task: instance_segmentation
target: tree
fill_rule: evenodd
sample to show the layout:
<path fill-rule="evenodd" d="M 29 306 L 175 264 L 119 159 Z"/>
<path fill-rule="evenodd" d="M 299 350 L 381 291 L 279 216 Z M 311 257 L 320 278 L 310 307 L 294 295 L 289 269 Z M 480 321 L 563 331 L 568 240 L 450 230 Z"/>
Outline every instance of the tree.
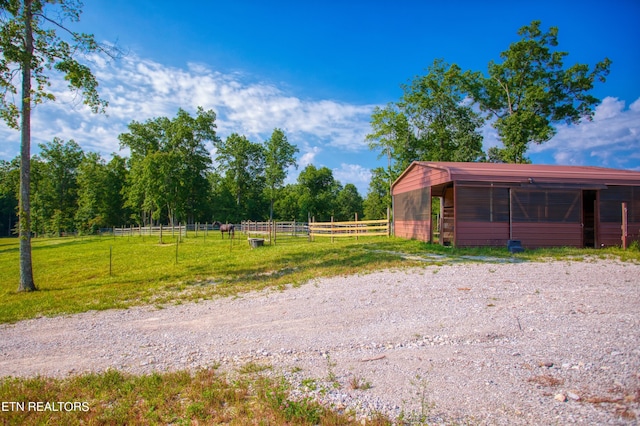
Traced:
<path fill-rule="evenodd" d="M 416 145 L 412 154 L 415 160 L 430 161 L 476 161 L 483 158 L 482 136 L 478 131 L 484 121 L 465 101 L 464 84 L 460 68 L 456 65 L 449 65 L 437 58 L 430 67 L 426 75 L 415 78 L 410 85 L 404 86 L 404 94 L 399 106 L 416 132 Z"/>
<path fill-rule="evenodd" d="M 476 161 L 485 157 L 482 148 L 482 137 L 478 130 L 483 124 L 482 118 L 466 103 L 465 82 L 458 66 L 446 64 L 443 60 L 438 59 L 430 66 L 426 75 L 414 78 L 410 85 L 403 85 L 404 93 L 399 102 L 389 104 L 384 108 L 376 108 L 372 114 L 371 125 L 373 132 L 366 137 L 372 150 L 381 149 L 381 156 L 387 154 L 388 164 L 386 172 L 388 194 L 392 182 L 414 161 Z M 391 197 L 384 197 L 390 203 Z"/>
<path fill-rule="evenodd" d="M 131 151 L 131 167 L 127 189 L 127 206 L 140 211 L 139 221 L 146 223 L 148 213 L 152 220 L 159 221 L 166 217 L 172 223 L 182 220 L 192 221 L 203 207 L 199 201 L 207 199 L 203 196 L 209 189 L 207 174 L 212 162 L 209 154 L 205 146 L 205 142 L 218 143 L 215 120 L 217 115 L 211 110 L 207 111 L 199 107 L 195 118 L 180 108 L 175 119 L 163 117 L 147 120 L 144 124 L 134 121 L 128 125 L 129 132 L 119 135 L 121 147 L 128 147 Z"/>
<path fill-rule="evenodd" d="M 416 140 L 406 115 L 400 111 L 397 104 L 390 103 L 384 108 L 376 107 L 371 118 L 371 125 L 373 132 L 365 137 L 369 142 L 369 148 L 372 150 L 381 150 L 379 157 L 387 156 L 387 168 L 386 173 L 387 177 L 386 190 L 387 194 L 391 194 L 391 185 L 394 179 L 413 161 L 419 158 L 416 149 Z M 391 199 L 390 195 L 386 198 L 388 203 L 386 207 L 391 208 Z"/>
<path fill-rule="evenodd" d="M 77 182 L 78 186 L 78 207 L 75 214 L 75 219 L 77 227 L 81 232 L 86 233 L 93 234 L 101 228 L 114 224 L 110 219 L 112 207 L 120 210 L 121 206 L 115 206 L 111 205 L 112 195 L 110 192 L 111 179 L 110 170 L 102 157 L 97 153 L 87 153 L 78 168 Z M 117 224 L 123 224 L 123 222 L 117 222 Z"/>
<path fill-rule="evenodd" d="M 477 71 L 465 73 L 467 88 L 471 96 L 481 109 L 494 119 L 493 124 L 504 146 L 492 152 L 492 160 L 513 163 L 524 163 L 529 161 L 525 155 L 530 143 L 543 144 L 555 135 L 554 123 L 563 122 L 577 124 L 583 119 L 592 119 L 595 105 L 600 101 L 589 94 L 596 80 L 604 82 L 612 62 L 607 57 L 592 68 L 585 64 L 576 64 L 566 69 L 564 62 L 568 52 L 553 50 L 558 44 L 558 29 L 551 26 L 547 32 L 541 31 L 541 21 L 532 21 L 530 25 L 522 27 L 518 33 L 522 38 L 500 54 L 503 63 L 489 62 L 487 77 Z"/>
<path fill-rule="evenodd" d="M 300 174 L 298 178 L 298 185 L 300 189 L 299 206 L 302 215 L 314 217 L 316 221 L 325 221 L 330 220 L 331 216 L 335 214 L 335 201 L 339 193 L 342 188 L 339 182 L 335 180 L 331 170 L 326 167 L 317 168 L 311 164 L 306 167 Z"/>
<path fill-rule="evenodd" d="M 224 142 L 219 141 L 214 145 L 217 151 L 216 161 L 218 162 L 218 169 L 235 200 L 235 211 L 232 217 L 233 222 L 254 216 L 260 212 L 261 194 L 264 187 L 265 152 L 262 145 L 250 141 L 245 137 L 233 132 Z"/>
<path fill-rule="evenodd" d="M 42 216 L 46 221 L 44 225 L 45 232 L 58 235 L 62 232 L 69 232 L 75 230 L 75 215 L 78 205 L 78 184 L 77 179 L 78 169 L 84 157 L 84 152 L 78 144 L 72 140 L 66 142 L 59 138 L 55 138 L 52 142 L 39 145 L 41 151 L 42 167 L 37 188 Z"/>
<path fill-rule="evenodd" d="M 299 184 L 288 184 L 283 187 L 277 200 L 274 201 L 274 216 L 282 220 L 293 221 L 295 220 L 305 222 L 308 220 L 307 212 L 301 212 L 299 200 L 302 190 Z"/>
<path fill-rule="evenodd" d="M 112 159 L 106 165 L 105 199 L 101 206 L 105 209 L 103 214 L 105 218 L 105 226 L 110 227 L 128 224 L 131 216 L 131 210 L 127 208 L 124 195 L 127 178 L 129 172 L 126 159 L 113 153 Z"/>
<path fill-rule="evenodd" d="M 265 142 L 265 182 L 269 191 L 270 205 L 270 210 L 269 219 L 273 220 L 274 199 L 276 195 L 276 191 L 281 188 L 286 177 L 286 169 L 291 166 L 297 167 L 294 155 L 299 151 L 297 147 L 289 143 L 283 130 L 275 128 L 270 139 Z"/>
<path fill-rule="evenodd" d="M 4 160 L 0 160 L 0 236 L 10 236 L 12 233 L 17 220 L 18 197 L 17 197 L 19 186 L 19 157 L 9 162 Z"/>
<path fill-rule="evenodd" d="M 84 102 L 94 112 L 102 112 L 106 106 L 106 102 L 100 99 L 97 90 L 98 84 L 89 67 L 82 64 L 76 59 L 80 55 L 105 49 L 96 43 L 93 36 L 71 31 L 65 25 L 65 21 L 78 22 L 81 11 L 78 2 L 71 0 L 43 1 L 39 0 L 1 0 L 0 5 L 0 47 L 2 54 L 0 61 L 0 116 L 10 126 L 21 131 L 20 197 L 19 204 L 20 271 L 20 280 L 18 291 L 32 291 L 37 290 L 33 277 L 31 250 L 30 164 L 31 150 L 31 113 L 32 107 L 46 100 L 55 100 L 54 95 L 47 91 L 50 71 L 54 70 L 62 73 L 70 88 L 80 92 Z M 57 31 L 62 32 L 65 38 L 58 36 Z M 20 95 L 16 84 L 20 80 Z"/>
<path fill-rule="evenodd" d="M 391 199 L 389 191 L 389 176 L 387 171 L 383 168 L 379 167 L 372 170 L 372 175 L 367 195 L 363 203 L 363 207 L 364 217 L 368 220 L 373 220 L 382 219 L 387 217 L 387 206 L 391 206 Z"/>
<path fill-rule="evenodd" d="M 358 191 L 355 185 L 348 183 L 339 192 L 335 201 L 335 220 L 342 221 L 351 221 L 355 219 L 356 213 L 361 220 L 362 219 L 363 213 L 363 200 Z"/>

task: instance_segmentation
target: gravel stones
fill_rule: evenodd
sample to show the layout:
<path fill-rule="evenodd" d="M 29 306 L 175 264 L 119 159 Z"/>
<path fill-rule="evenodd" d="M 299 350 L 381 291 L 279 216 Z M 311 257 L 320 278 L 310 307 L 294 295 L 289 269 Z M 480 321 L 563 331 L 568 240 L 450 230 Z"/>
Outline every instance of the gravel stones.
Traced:
<path fill-rule="evenodd" d="M 425 420 L 430 424 L 467 423 L 501 425 L 526 424 L 637 424 L 640 410 L 640 265 L 608 260 L 576 262 L 556 261 L 545 263 L 481 264 L 454 264 L 314 280 L 299 287 L 246 294 L 239 297 L 157 308 L 145 307 L 30 320 L 0 327 L 0 375 L 29 376 L 37 374 L 59 376 L 113 368 L 137 374 L 171 370 L 216 367 L 236 375 L 241 366 L 251 363 L 272 366 L 258 373 L 284 377 L 294 385 L 294 397 L 312 397 L 339 410 L 352 411 L 361 420 L 377 411 L 409 421 Z"/>

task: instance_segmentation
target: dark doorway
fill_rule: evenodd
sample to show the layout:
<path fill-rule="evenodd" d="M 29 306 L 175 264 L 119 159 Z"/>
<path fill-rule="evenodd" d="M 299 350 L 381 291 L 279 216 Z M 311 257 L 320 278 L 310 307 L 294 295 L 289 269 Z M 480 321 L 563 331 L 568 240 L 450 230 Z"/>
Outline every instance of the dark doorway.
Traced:
<path fill-rule="evenodd" d="M 583 190 L 582 216 L 583 238 L 583 247 L 594 248 L 596 247 L 596 222 L 595 218 L 597 194 L 595 190 Z"/>

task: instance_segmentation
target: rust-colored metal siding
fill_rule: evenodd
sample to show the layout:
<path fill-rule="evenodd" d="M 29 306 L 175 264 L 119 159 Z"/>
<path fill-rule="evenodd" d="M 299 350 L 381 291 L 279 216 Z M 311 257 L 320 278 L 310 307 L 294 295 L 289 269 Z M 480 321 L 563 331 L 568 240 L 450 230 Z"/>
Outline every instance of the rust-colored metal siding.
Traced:
<path fill-rule="evenodd" d="M 621 200 L 629 204 L 629 241 L 640 240 L 640 172 L 593 167 L 512 164 L 434 162 L 415 162 L 391 185 L 394 197 L 426 187 L 431 188 L 431 194 L 441 195 L 455 187 L 455 202 L 451 214 L 443 215 L 453 236 L 453 244 L 460 246 L 504 246 L 509 238 L 519 240 L 528 248 L 572 246 L 581 247 L 587 244 L 606 245 L 621 245 L 620 221 L 617 217 Z M 431 237 L 431 222 L 426 217 L 422 220 L 398 220 L 394 217 L 396 235 L 429 241 Z M 506 205 L 511 209 L 505 221 L 505 191 L 512 191 Z M 492 204 L 484 205 L 489 193 Z M 584 205 L 596 204 L 596 212 L 592 207 L 588 209 Z M 586 217 L 591 226 L 583 228 Z"/>
<path fill-rule="evenodd" d="M 434 186 L 448 181 L 449 177 L 447 171 L 422 166 L 419 162 L 414 162 L 396 181 L 393 185 L 392 190 L 392 194 L 395 195 L 421 188 Z"/>
<path fill-rule="evenodd" d="M 536 223 L 513 223 L 513 240 L 520 240 L 525 248 L 560 247 L 582 247 L 582 226 L 578 223 L 557 223 L 540 222 Z"/>
<path fill-rule="evenodd" d="M 393 206 L 394 204 L 394 232 L 396 236 L 424 241 L 430 241 L 431 235 L 431 186 L 419 186 L 415 189 L 399 193 L 394 195 Z"/>
<path fill-rule="evenodd" d="M 540 182 L 557 184 L 561 183 L 585 185 L 592 184 L 619 185 L 640 185 L 640 172 L 587 166 L 568 166 L 521 164 L 469 163 L 443 162 L 414 162 L 421 168 L 432 168 L 446 172 L 450 180 L 457 182 L 463 181 L 480 182 L 509 182 L 528 183 L 530 179 L 535 183 Z"/>
<path fill-rule="evenodd" d="M 600 223 L 598 229 L 598 244 L 601 246 L 621 246 L 622 242 L 621 238 L 622 234 L 621 223 Z M 629 235 L 628 243 L 635 241 L 640 242 L 640 221 L 635 223 L 629 223 L 628 228 L 628 237 Z"/>
<path fill-rule="evenodd" d="M 628 242 L 636 241 L 640 241 L 640 186 L 611 186 L 606 190 L 600 191 L 599 210 L 599 222 L 597 227 L 598 239 L 598 244 L 605 246 L 620 246 L 622 234 L 622 203 L 626 202 L 628 206 Z"/>
<path fill-rule="evenodd" d="M 456 230 L 456 246 L 484 246 L 505 247 L 509 238 L 509 226 L 508 222 L 497 222 L 493 223 L 464 221 L 458 220 Z"/>
<path fill-rule="evenodd" d="M 395 235 L 402 238 L 419 240 L 427 242 L 430 241 L 431 235 L 431 221 L 394 221 L 394 231 Z"/>

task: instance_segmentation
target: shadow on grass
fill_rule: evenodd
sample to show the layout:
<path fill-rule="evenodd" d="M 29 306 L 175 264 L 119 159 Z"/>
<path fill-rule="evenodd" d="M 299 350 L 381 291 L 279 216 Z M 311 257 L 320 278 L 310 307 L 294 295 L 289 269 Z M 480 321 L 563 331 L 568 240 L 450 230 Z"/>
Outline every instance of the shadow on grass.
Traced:
<path fill-rule="evenodd" d="M 32 251 L 43 251 L 53 249 L 65 248 L 77 246 L 82 246 L 94 244 L 103 240 L 102 238 L 93 236 L 89 236 L 85 237 L 67 237 L 45 238 L 36 238 L 32 239 Z M 108 240 L 106 237 L 104 241 Z"/>
<path fill-rule="evenodd" d="M 241 269 L 236 268 L 232 271 L 238 275 L 225 280 L 230 283 L 249 280 L 256 281 L 271 280 L 275 275 L 280 278 L 294 275 L 300 273 L 308 272 L 318 276 L 324 276 L 331 274 L 353 273 L 355 269 L 365 268 L 364 270 L 381 268 L 394 262 L 402 262 L 401 256 L 391 253 L 374 253 L 365 249 L 360 245 L 342 247 L 338 252 L 335 248 L 327 247 L 304 253 L 287 253 L 278 258 L 276 262 L 272 264 L 267 268 L 260 267 Z"/>

